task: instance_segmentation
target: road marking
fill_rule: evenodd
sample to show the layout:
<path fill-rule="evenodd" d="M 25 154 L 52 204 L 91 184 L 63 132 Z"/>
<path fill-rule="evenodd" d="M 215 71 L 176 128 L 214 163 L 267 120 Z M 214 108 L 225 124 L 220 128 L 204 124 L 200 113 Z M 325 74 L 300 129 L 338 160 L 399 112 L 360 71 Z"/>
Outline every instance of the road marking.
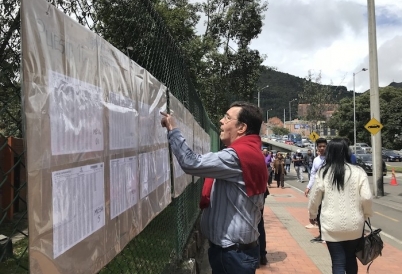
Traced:
<path fill-rule="evenodd" d="M 392 240 L 395 242 L 396 242 L 401 245 L 402 245 L 402 241 L 387 233 L 385 233 L 382 229 L 381 234 L 382 235 L 383 235 Z M 373 226 L 371 226 L 373 230 L 373 231 L 377 229 L 379 229 Z"/>
<path fill-rule="evenodd" d="M 386 215 L 382 214 L 378 212 L 373 212 L 379 215 L 394 221 L 397 222 L 399 222 L 399 220 L 392 218 Z"/>

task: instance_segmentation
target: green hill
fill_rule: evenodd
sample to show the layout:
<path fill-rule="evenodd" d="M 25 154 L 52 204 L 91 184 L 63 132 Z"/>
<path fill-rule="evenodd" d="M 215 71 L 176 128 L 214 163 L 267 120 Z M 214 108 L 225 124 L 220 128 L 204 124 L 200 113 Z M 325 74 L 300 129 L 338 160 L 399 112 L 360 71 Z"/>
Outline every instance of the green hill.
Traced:
<path fill-rule="evenodd" d="M 402 88 L 402 82 L 400 83 L 393 82 L 388 86 L 391 86 L 397 88 Z"/>
<path fill-rule="evenodd" d="M 265 111 L 271 109 L 269 112 L 269 117 L 278 117 L 283 120 L 284 109 L 286 109 L 286 120 L 289 120 L 289 101 L 298 98 L 298 94 L 303 90 L 303 86 L 305 79 L 292 75 L 265 67 L 262 72 L 259 82 L 260 89 L 268 85 L 270 86 L 261 91 L 260 96 L 260 106 Z M 342 98 L 349 97 L 353 97 L 353 91 L 347 91 L 346 86 L 329 86 L 333 91 L 333 102 L 339 102 Z M 297 105 L 296 101 L 291 103 L 292 111 L 292 118 L 297 118 Z M 297 102 L 301 103 L 305 102 Z"/>

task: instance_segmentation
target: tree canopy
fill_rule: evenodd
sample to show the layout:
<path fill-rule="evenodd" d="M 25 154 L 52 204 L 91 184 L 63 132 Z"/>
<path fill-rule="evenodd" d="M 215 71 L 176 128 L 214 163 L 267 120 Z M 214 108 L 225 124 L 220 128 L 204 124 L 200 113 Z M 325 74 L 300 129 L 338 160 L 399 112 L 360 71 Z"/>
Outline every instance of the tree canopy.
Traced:
<path fill-rule="evenodd" d="M 289 132 L 290 131 L 286 128 L 280 127 L 272 127 L 271 129 L 274 134 L 277 135 L 287 135 Z"/>
<path fill-rule="evenodd" d="M 402 88 L 398 88 L 391 86 L 379 88 L 380 96 L 380 121 L 384 127 L 381 131 L 382 141 L 383 147 L 391 149 L 402 149 L 402 119 L 401 115 L 402 111 Z M 333 128 L 338 130 L 340 136 L 348 137 L 350 141 L 354 139 L 353 122 L 353 99 L 344 99 L 339 103 L 339 107 L 328 122 L 329 127 Z M 366 92 L 356 97 L 356 126 L 357 142 L 362 142 L 371 143 L 371 134 L 363 127 L 371 120 L 370 107 L 370 92 L 366 90 Z"/>

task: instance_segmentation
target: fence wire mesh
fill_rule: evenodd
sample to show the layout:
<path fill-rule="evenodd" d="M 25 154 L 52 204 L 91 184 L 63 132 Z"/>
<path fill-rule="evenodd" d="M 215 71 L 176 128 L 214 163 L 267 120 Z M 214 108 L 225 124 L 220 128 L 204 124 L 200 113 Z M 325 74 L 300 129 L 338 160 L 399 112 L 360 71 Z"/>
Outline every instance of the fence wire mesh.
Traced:
<path fill-rule="evenodd" d="M 183 55 L 177 42 L 173 40 L 163 21 L 155 9 L 152 0 L 96 0 L 47 0 L 60 10 L 99 35 L 123 52 L 167 86 L 172 94 L 178 98 L 211 137 L 211 151 L 219 150 L 219 137 L 217 129 L 211 122 L 193 84 Z M 25 151 L 23 141 L 23 123 L 21 109 L 21 77 L 20 0 L 1 0 L 0 5 L 0 166 L 0 273 L 29 273 L 28 234 L 28 225 L 26 199 L 27 187 L 25 164 Z M 199 215 L 198 203 L 203 182 L 199 181 L 190 184 L 178 198 L 173 199 L 172 203 L 161 213 L 136 237 L 127 245 L 125 249 L 100 271 L 100 273 L 176 273 L 176 267 L 183 259 L 183 252 Z"/>

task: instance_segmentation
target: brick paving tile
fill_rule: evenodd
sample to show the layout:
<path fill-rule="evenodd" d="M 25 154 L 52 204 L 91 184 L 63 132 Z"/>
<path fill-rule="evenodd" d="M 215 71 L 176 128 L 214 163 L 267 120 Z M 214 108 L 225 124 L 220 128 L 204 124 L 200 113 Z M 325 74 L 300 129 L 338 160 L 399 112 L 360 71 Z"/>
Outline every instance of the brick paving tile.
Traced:
<path fill-rule="evenodd" d="M 268 259 L 269 265 L 260 267 L 255 274 L 278 273 L 321 273 L 312 260 L 307 255 L 296 240 L 289 233 L 285 227 L 268 206 L 266 205 L 264 211 L 264 218 L 267 240 Z M 272 195 L 270 198 L 272 204 L 272 199 L 279 204 L 275 205 L 279 207 L 282 202 L 284 207 L 295 220 L 300 224 L 303 229 L 308 230 L 313 237 L 318 235 L 318 229 L 305 229 L 304 226 L 308 224 L 308 215 L 307 208 L 308 199 L 301 193 L 291 188 L 279 189 L 275 187 L 270 189 Z M 402 273 L 402 251 L 384 242 L 384 247 L 382 256 L 376 259 L 370 268 L 370 274 L 380 274 L 387 273 L 391 274 Z M 290 207 L 288 203 L 302 203 L 305 202 L 306 207 Z M 359 273 L 366 273 L 367 267 L 358 262 L 359 266 Z M 274 195 L 290 195 L 288 197 Z M 329 256 L 329 252 L 322 256 Z M 315 243 L 310 244 L 315 245 Z"/>
<path fill-rule="evenodd" d="M 292 236 L 289 233 L 284 226 L 269 207 L 265 206 L 264 213 L 264 221 L 267 239 L 267 252 L 268 250 L 267 258 L 270 263 L 266 266 L 262 266 L 257 270 L 256 274 L 279 273 L 320 273 L 319 269 L 314 264 Z"/>

